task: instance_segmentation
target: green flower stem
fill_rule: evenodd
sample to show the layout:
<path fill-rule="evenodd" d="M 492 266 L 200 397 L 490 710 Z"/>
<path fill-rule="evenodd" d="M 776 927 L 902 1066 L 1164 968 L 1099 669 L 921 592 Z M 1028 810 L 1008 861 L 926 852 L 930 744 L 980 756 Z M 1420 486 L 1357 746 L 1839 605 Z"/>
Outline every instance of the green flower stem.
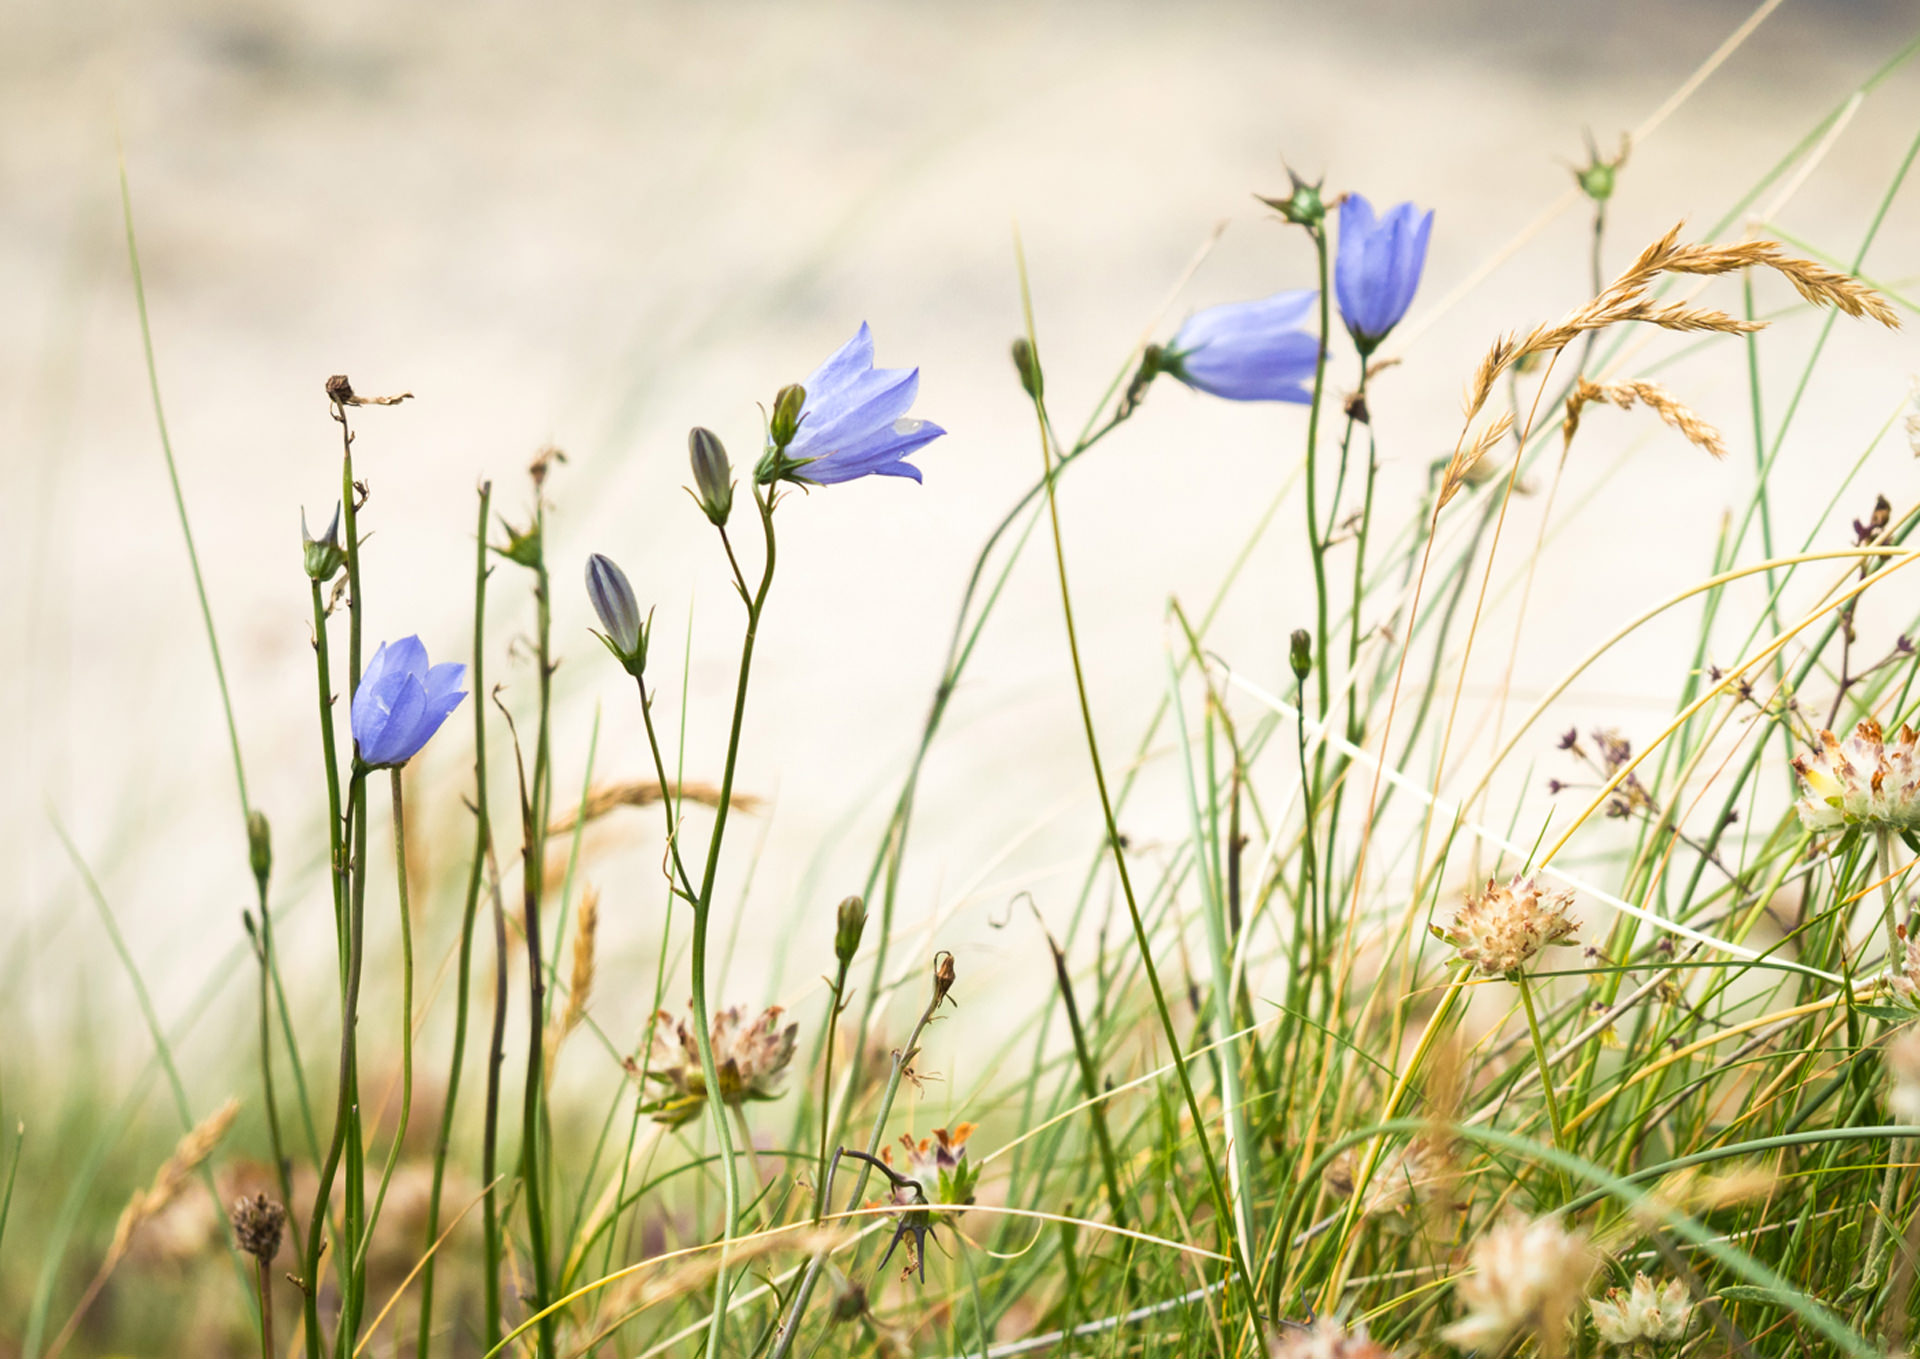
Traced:
<path fill-rule="evenodd" d="M 336 403 L 331 412 L 342 430 L 342 503 L 348 583 L 348 700 L 358 689 L 362 672 L 363 604 L 360 541 L 357 525 L 358 487 L 354 479 L 352 449 L 354 438 L 344 407 Z M 343 1033 L 348 1130 L 344 1153 L 345 1207 L 340 1259 L 352 1260 L 357 1255 L 365 1218 L 362 1114 L 359 1101 L 357 1039 L 352 1022 Z M 349 793 L 347 854 L 351 877 L 348 926 L 352 999 L 357 1012 L 358 972 L 364 922 L 365 866 L 368 809 L 364 789 L 364 772 L 355 758 L 354 784 Z M 363 1280 L 350 1269 L 340 1268 L 342 1318 L 334 1346 L 343 1359 L 350 1352 L 358 1328 Z"/>
<path fill-rule="evenodd" d="M 1319 718 L 1326 720 L 1329 704 L 1329 680 L 1325 661 L 1328 654 L 1329 630 L 1329 604 L 1324 545 L 1318 521 L 1317 466 L 1317 434 L 1324 394 L 1327 344 L 1330 336 L 1329 267 L 1327 241 L 1323 224 L 1306 227 L 1315 246 L 1319 284 L 1319 311 L 1318 344 L 1314 380 L 1309 408 L 1305 468 L 1306 525 L 1315 583 L 1316 605 L 1316 654 L 1321 663 L 1316 667 L 1316 691 Z M 1324 755 L 1316 763 L 1316 787 Z"/>
<path fill-rule="evenodd" d="M 721 1159 L 726 1214 L 714 1284 L 714 1302 L 706 1348 L 708 1359 L 718 1359 L 725 1330 L 729 1288 L 727 1247 L 734 1234 L 739 1210 L 739 1186 L 731 1135 L 712 1045 L 707 989 L 707 957 L 711 907 L 737 764 L 757 631 L 776 568 L 776 544 L 772 517 L 773 505 L 756 484 L 752 493 L 763 527 L 765 559 L 758 588 L 749 595 L 724 527 L 720 531 L 747 614 L 726 757 L 702 881 L 693 907 L 692 976 L 693 1017 L 710 1118 Z"/>
<path fill-rule="evenodd" d="M 350 1138 L 358 1136 L 355 1035 L 362 963 L 364 884 L 363 864 L 357 860 L 350 867 L 352 879 L 348 917 L 348 952 L 342 996 L 342 1026 L 335 1122 L 327 1156 L 322 1165 L 308 1229 L 308 1243 L 303 1272 L 308 1359 L 319 1359 L 322 1352 L 322 1336 L 318 1313 L 321 1253 L 333 1185 Z M 346 1208 L 335 1259 L 351 1259 L 357 1250 L 360 1227 L 359 1202 L 349 1178 Z M 356 761 L 349 784 L 348 802 L 356 821 L 361 820 L 366 772 Z M 343 1268 L 339 1272 L 343 1309 L 339 1335 L 349 1332 L 351 1272 Z M 358 1156 L 345 1156 L 349 1177 L 357 1167 Z"/>
<path fill-rule="evenodd" d="M 1183 1050 L 1152 955 L 1151 945 L 1133 887 L 1098 746 L 1078 644 L 1054 484 L 1055 459 L 1045 434 L 1046 420 L 1043 398 L 1032 399 L 1041 427 L 1040 450 L 1046 475 L 1047 504 L 1070 659 L 1090 762 L 1103 813 L 1105 831 L 1142 964 L 1182 1090 L 1207 1175 L 1225 1255 L 1230 1255 L 1244 1291 L 1243 1305 L 1255 1337 L 1263 1341 L 1263 1330 L 1248 1258 L 1252 1242 L 1234 1242 L 1235 1216 L 1207 1130 L 1207 1125 L 1183 1059 Z M 1324 239 L 1320 240 L 1321 252 L 1323 331 L 1325 322 Z M 1029 301 L 1027 308 L 1027 338 L 1037 354 Z M 1022 292 L 1026 301 L 1026 278 L 1022 269 Z M 1323 588 L 1322 638 L 1325 633 Z"/>
<path fill-rule="evenodd" d="M 396 1128 L 371 1211 L 354 1262 L 354 1274 L 363 1276 L 370 1243 L 409 1126 L 413 1088 L 413 982 L 414 966 L 409 899 L 401 766 L 390 769 L 394 844 L 402 953 L 402 1021 L 401 1028 L 402 1056 L 401 1104 Z"/>
<path fill-rule="evenodd" d="M 1524 970 L 1515 970 L 1512 978 L 1518 988 L 1527 1017 L 1529 1032 L 1540 1076 L 1541 1088 L 1556 1147 L 1567 1152 L 1572 1151 L 1565 1129 L 1554 1089 L 1554 1083 L 1532 993 L 1531 984 Z M 1571 1198 L 1572 1186 L 1567 1185 L 1567 1195 Z"/>
<path fill-rule="evenodd" d="M 819 1168 L 814 1197 L 814 1220 L 818 1223 L 828 1210 L 827 1183 L 829 1168 L 829 1137 L 831 1125 L 832 1087 L 832 1064 L 835 1039 L 839 1017 L 847 1005 L 845 988 L 852 961 L 850 957 L 837 961 L 837 970 L 832 984 L 823 1051 L 821 1087 L 821 1114 L 819 1132 Z"/>
<path fill-rule="evenodd" d="M 1004 586 L 1039 517 L 1036 509 L 1010 550 L 1007 561 L 981 603 L 976 617 L 970 617 L 992 554 L 1023 513 L 1048 489 L 1047 477 L 1035 481 L 992 530 L 974 560 L 954 622 L 940 676 L 909 769 L 872 862 L 861 896 L 871 903 L 885 875 L 884 889 L 880 891 L 872 966 L 838 1107 L 832 1110 L 822 1143 L 831 1143 L 836 1131 L 848 1124 L 859 1089 L 864 1036 L 869 1032 L 885 986 L 900 866 L 904 859 L 920 774 L 951 699 Z M 1059 476 L 1134 413 L 1131 408 L 1121 408 L 1096 428 L 1092 418 L 1079 440 L 1052 466 L 1051 476 Z M 1110 398 L 1119 387 L 1118 378 L 1106 395 Z"/>
<path fill-rule="evenodd" d="M 852 1213 L 861 1202 L 884 1135 L 885 1125 L 911 1054 L 917 1049 L 921 1036 L 946 997 L 946 988 L 936 980 L 929 1002 L 914 1026 L 905 1045 L 895 1052 L 889 1078 L 870 1132 L 865 1155 L 852 1191 L 846 1201 L 846 1211 Z M 828 1252 L 822 1249 L 811 1257 L 786 1320 L 780 1328 L 769 1359 L 785 1359 L 791 1350 Z M 831 1166 L 823 1181 L 822 1196 L 831 1191 Z M 837 1151 L 833 1159 L 837 1163 L 841 1155 Z"/>
<path fill-rule="evenodd" d="M 534 1290 L 530 1303 L 536 1313 L 545 1310 L 552 1297 L 548 1228 L 545 1215 L 544 1096 L 544 1047 L 546 978 L 542 960 L 543 944 L 541 914 L 544 880 L 550 749 L 551 665 L 550 656 L 551 595 L 545 555 L 543 508 L 537 508 L 533 533 L 541 551 L 536 560 L 536 656 L 539 696 L 534 773 L 530 790 L 523 787 L 522 805 L 523 827 L 522 894 L 529 973 L 529 1047 L 523 1099 L 520 1172 L 524 1190 Z M 540 1359 L 556 1359 L 553 1319 L 545 1316 L 537 1327 Z"/>
<path fill-rule="evenodd" d="M 485 751 L 484 652 L 485 598 L 488 570 L 486 537 L 491 485 L 482 481 L 479 491 L 471 688 L 475 718 L 475 841 L 462 919 L 457 966 L 453 1040 L 445 1096 L 435 1148 L 425 1236 L 429 1248 L 437 1240 L 445 1166 L 451 1141 L 465 1048 L 473 936 L 490 832 L 487 807 Z M 437 1250 L 426 1256 L 420 1283 L 420 1319 L 415 1359 L 427 1359 L 431 1344 Z M 492 1189 L 486 1191 L 489 1216 L 493 1210 Z"/>
<path fill-rule="evenodd" d="M 493 1013 L 491 1021 L 483 1118 L 482 1177 L 486 1187 L 483 1206 L 483 1239 L 486 1270 L 483 1285 L 485 1291 L 484 1336 L 489 1349 L 498 1348 L 502 1334 L 502 1299 L 500 1285 L 504 1254 L 503 1234 L 494 1188 L 497 1182 L 499 1115 L 505 1035 L 508 978 L 507 969 L 508 943 L 497 868 L 490 843 L 487 851 L 490 905 L 493 929 Z"/>

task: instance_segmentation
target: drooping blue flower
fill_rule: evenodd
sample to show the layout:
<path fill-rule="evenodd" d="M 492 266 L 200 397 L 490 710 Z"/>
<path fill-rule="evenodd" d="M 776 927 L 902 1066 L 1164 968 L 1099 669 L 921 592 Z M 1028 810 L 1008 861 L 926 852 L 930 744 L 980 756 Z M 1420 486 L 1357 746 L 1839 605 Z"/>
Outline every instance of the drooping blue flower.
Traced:
<path fill-rule="evenodd" d="M 1210 307 L 1189 317 L 1158 357 L 1159 368 L 1191 387 L 1229 400 L 1309 403 L 1318 350 L 1317 337 L 1299 329 L 1318 299 L 1316 289 L 1285 291 L 1263 299 Z"/>
<path fill-rule="evenodd" d="M 804 380 L 805 397 L 796 433 L 782 452 L 781 474 L 804 482 L 834 484 L 869 475 L 905 476 L 920 482 L 922 473 L 905 458 L 946 432 L 934 423 L 906 416 L 917 394 L 918 369 L 879 369 L 874 366 L 874 345 L 869 326 L 863 322 L 855 336 Z"/>
<path fill-rule="evenodd" d="M 417 635 L 389 644 L 383 642 L 364 671 L 351 703 L 351 725 L 360 759 L 371 768 L 402 766 L 430 739 L 466 694 L 460 687 L 466 667 L 455 662 L 429 666 L 427 652 Z"/>
<path fill-rule="evenodd" d="M 1335 294 L 1344 322 L 1363 356 L 1368 355 L 1404 316 L 1417 290 L 1423 270 L 1433 215 L 1431 210 L 1422 213 L 1412 202 L 1402 203 L 1378 218 L 1366 197 L 1352 193 L 1341 205 L 1338 255 L 1335 268 Z"/>

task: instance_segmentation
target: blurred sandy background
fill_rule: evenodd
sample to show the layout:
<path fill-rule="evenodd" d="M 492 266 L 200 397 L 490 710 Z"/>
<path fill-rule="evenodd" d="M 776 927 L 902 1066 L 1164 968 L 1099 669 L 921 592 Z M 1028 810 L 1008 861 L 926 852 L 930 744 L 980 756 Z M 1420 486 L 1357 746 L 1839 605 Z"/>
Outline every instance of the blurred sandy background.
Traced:
<path fill-rule="evenodd" d="M 1434 306 L 1566 190 L 1586 126 L 1608 147 L 1657 107 L 1751 10 L 1745 3 L 1108 5 L 208 4 L 8 5 L 0 16 L 0 560 L 5 562 L 3 984 L 13 1024 L 74 999 L 117 1012 L 125 992 L 45 815 L 56 808 L 99 873 L 169 1014 L 235 954 L 248 888 L 224 733 L 146 390 L 115 182 L 115 129 L 125 145 L 168 417 L 226 655 L 255 800 L 275 819 L 289 939 L 320 944 L 320 792 L 298 510 L 323 523 L 336 497 L 338 441 L 321 392 L 329 373 L 418 400 L 359 416 L 358 471 L 369 480 L 368 643 L 417 630 L 438 659 L 467 651 L 474 482 L 491 476 L 502 511 L 524 518 L 528 456 L 552 440 L 570 459 L 550 485 L 560 695 L 557 798 L 577 792 L 596 704 L 604 704 L 598 775 L 644 772 L 631 692 L 591 638 L 579 570 L 588 550 L 612 553 L 659 612 L 655 662 L 670 714 L 691 611 L 690 777 L 715 777 L 739 615 L 709 530 L 682 494 L 686 427 L 708 423 L 751 465 L 764 401 L 869 320 L 884 364 L 922 366 L 920 413 L 953 432 L 917 458 L 927 483 L 863 482 L 791 503 L 740 778 L 772 811 L 740 827 L 742 856 L 765 834 L 730 1000 L 793 998 L 828 961 L 832 902 L 857 884 L 921 719 L 972 551 L 1038 469 L 1029 415 L 1004 356 L 1019 319 L 1012 227 L 1025 237 L 1054 410 L 1075 427 L 1218 220 L 1229 230 L 1167 315 L 1311 281 L 1305 238 L 1272 225 L 1248 195 L 1283 186 L 1282 160 L 1384 204 L 1410 197 L 1438 212 L 1415 340 L 1376 396 L 1384 514 L 1397 524 L 1457 432 L 1458 387 L 1495 332 L 1556 315 L 1585 296 L 1585 210 L 1567 211 L 1465 300 L 1436 316 Z M 1061 913 L 1097 832 L 1050 573 L 1038 551 L 1016 575 L 927 772 L 903 919 L 952 913 L 937 942 L 969 941 L 962 974 L 1043 967 L 1033 940 L 990 928 L 1021 886 Z M 1204 601 L 1298 456 L 1303 410 L 1219 404 L 1163 383 L 1138 419 L 1069 481 L 1063 503 L 1099 715 L 1117 758 L 1166 686 L 1164 600 Z M 1717 468 L 1641 417 L 1599 416 L 1571 472 L 1516 674 L 1521 694 L 1556 677 L 1573 651 L 1705 570 L 1722 507 L 1742 501 L 1753 472 L 1741 365 L 1727 349 L 1662 377 L 1732 435 L 1736 456 Z M 1610 236 L 1613 266 L 1681 215 L 1704 227 L 1916 31 L 1911 4 L 1787 4 L 1644 145 L 1623 174 Z M 1806 534 L 1836 464 L 1854 459 L 1906 395 L 1913 344 L 1845 325 L 1798 415 L 1779 481 L 1783 541 Z M 1906 67 L 1865 100 L 1779 220 L 1820 247 L 1851 255 L 1913 132 L 1920 68 Z M 616 1032 L 643 1007 L 659 896 L 653 819 L 613 821 L 590 866 L 633 975 L 602 987 Z M 1290 503 L 1216 635 L 1219 649 L 1270 681 L 1311 595 Z M 1588 679 L 1574 716 L 1648 730 L 1673 697 L 1686 613 L 1646 637 L 1657 666 L 1612 662 Z M 466 708 L 414 780 L 425 873 L 465 853 Z M 495 573 L 493 676 L 527 712 L 531 675 L 504 648 L 531 620 L 519 571 Z M 1895 201 L 1867 270 L 1893 280 L 1920 274 L 1920 189 Z M 1801 315 L 1762 344 L 1778 391 L 1818 330 Z M 1910 500 L 1917 483 L 1901 434 L 1867 482 Z M 447 896 L 421 902 L 429 949 L 452 937 Z"/>

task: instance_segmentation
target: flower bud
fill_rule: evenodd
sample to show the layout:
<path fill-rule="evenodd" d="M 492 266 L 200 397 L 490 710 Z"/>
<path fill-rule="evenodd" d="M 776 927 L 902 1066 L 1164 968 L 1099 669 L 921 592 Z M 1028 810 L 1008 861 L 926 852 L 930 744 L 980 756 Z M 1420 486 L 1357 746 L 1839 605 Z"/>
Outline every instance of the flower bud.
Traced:
<path fill-rule="evenodd" d="M 1630 138 L 1623 133 L 1619 153 L 1612 159 L 1603 158 L 1589 130 L 1586 136 L 1588 163 L 1584 166 L 1574 167 L 1572 172 L 1582 192 L 1596 204 L 1603 204 L 1611 198 L 1616 186 L 1618 170 L 1626 163 L 1631 147 Z"/>
<path fill-rule="evenodd" d="M 1044 393 L 1044 378 L 1031 342 L 1023 336 L 1012 341 L 1011 356 L 1023 389 L 1034 401 L 1042 400 Z"/>
<path fill-rule="evenodd" d="M 586 569 L 586 586 L 590 601 L 605 631 L 597 634 L 626 670 L 637 678 L 643 673 L 648 631 L 639 613 L 636 599 L 628 580 L 621 568 L 607 557 L 597 553 L 590 556 Z"/>
<path fill-rule="evenodd" d="M 1290 168 L 1288 174 L 1292 185 L 1289 194 L 1283 198 L 1262 197 L 1261 201 L 1278 211 L 1288 222 L 1316 229 L 1324 220 L 1326 211 L 1319 184 L 1305 182 Z"/>
<path fill-rule="evenodd" d="M 1291 633 L 1289 658 L 1292 671 L 1297 680 L 1304 682 L 1312 671 L 1312 639 L 1306 629 L 1296 629 Z"/>
<path fill-rule="evenodd" d="M 837 960 L 843 965 L 850 963 L 857 952 L 867 919 L 867 914 L 863 899 L 856 895 L 846 897 L 838 906 L 835 940 L 835 952 Z"/>
<path fill-rule="evenodd" d="M 256 809 L 249 812 L 247 820 L 250 866 L 263 893 L 271 871 L 272 861 L 271 837 L 269 823 L 264 813 Z"/>
<path fill-rule="evenodd" d="M 323 534 L 318 540 L 310 535 L 302 508 L 301 516 L 304 567 L 311 580 L 323 585 L 337 574 L 346 561 L 345 550 L 339 540 L 341 508 L 337 501 L 334 517 Z"/>
<path fill-rule="evenodd" d="M 805 388 L 798 384 L 788 384 L 777 394 L 770 423 L 770 436 L 775 450 L 784 450 L 797 435 L 807 395 Z"/>
<path fill-rule="evenodd" d="M 695 485 L 693 491 L 694 497 L 710 521 L 717 527 L 724 527 L 729 516 L 733 497 L 730 462 L 721 440 L 711 431 L 703 427 L 694 427 L 689 433 L 689 453 Z"/>

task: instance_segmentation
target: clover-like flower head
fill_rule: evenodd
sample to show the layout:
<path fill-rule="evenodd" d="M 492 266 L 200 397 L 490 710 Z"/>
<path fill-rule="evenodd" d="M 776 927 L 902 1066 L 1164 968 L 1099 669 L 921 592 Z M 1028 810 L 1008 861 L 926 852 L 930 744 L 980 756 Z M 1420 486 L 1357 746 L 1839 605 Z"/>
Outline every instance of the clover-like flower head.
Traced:
<path fill-rule="evenodd" d="M 778 1098 L 797 1042 L 797 1024 L 780 1025 L 783 1009 L 774 1005 L 747 1023 L 745 1009 L 730 1006 L 712 1016 L 710 1035 L 722 1102 L 733 1105 Z M 667 1088 L 652 1116 L 665 1125 L 675 1128 L 701 1115 L 707 1094 L 695 1033 L 688 1022 L 662 1012 L 657 1015 L 653 1052 L 647 1075 Z"/>
<path fill-rule="evenodd" d="M 1211 307 L 1191 315 L 1168 344 L 1157 352 L 1157 367 L 1194 389 L 1230 400 L 1309 403 L 1318 354 L 1317 337 L 1300 329 L 1316 302 L 1317 290 L 1285 291 L 1266 298 Z"/>
<path fill-rule="evenodd" d="M 351 702 L 351 726 L 360 759 L 371 768 L 397 767 L 406 763 L 435 733 L 466 694 L 460 687 L 466 668 L 457 662 L 429 666 L 427 651 L 417 635 L 382 644 L 365 669 Z"/>
<path fill-rule="evenodd" d="M 1920 1028 L 1909 1027 L 1885 1045 L 1883 1057 L 1891 1082 L 1887 1100 L 1890 1114 L 1902 1124 L 1920 1125 Z"/>
<path fill-rule="evenodd" d="M 879 369 L 874 366 L 874 343 L 869 326 L 863 322 L 856 334 L 803 381 L 804 398 L 791 440 L 761 467 L 761 482 L 781 478 L 822 485 L 839 483 L 870 475 L 902 476 L 921 481 L 921 470 L 904 459 L 946 432 L 939 425 L 907 416 L 917 394 L 919 369 Z"/>
<path fill-rule="evenodd" d="M 1412 202 L 1400 204 L 1378 218 L 1366 197 L 1351 193 L 1341 205 L 1338 255 L 1335 266 L 1335 294 L 1346 327 L 1363 356 L 1368 355 L 1404 316 L 1418 288 L 1424 266 L 1433 215 L 1430 210 L 1423 214 Z"/>
<path fill-rule="evenodd" d="M 1895 740 L 1887 740 L 1879 724 L 1870 718 L 1860 722 L 1844 741 L 1825 729 L 1819 733 L 1819 749 L 1797 756 L 1792 763 L 1805 794 L 1794 804 L 1804 827 L 1817 832 L 1859 826 L 1898 831 L 1920 830 L 1920 761 L 1916 760 L 1916 733 L 1904 724 Z"/>
<path fill-rule="evenodd" d="M 1595 1261 L 1585 1238 L 1568 1232 L 1553 1217 L 1530 1221 L 1513 1216 L 1486 1231 L 1469 1249 L 1470 1273 L 1456 1282 L 1455 1297 L 1465 1310 L 1460 1319 L 1441 1330 L 1451 1344 L 1467 1350 L 1495 1350 L 1518 1331 L 1529 1331 L 1538 1338 L 1543 1353 L 1558 1354 L 1563 1346 L 1567 1322 L 1583 1295 Z"/>
<path fill-rule="evenodd" d="M 1611 1288 L 1604 1299 L 1591 1299 L 1588 1304 L 1597 1334 L 1604 1342 L 1622 1348 L 1666 1343 L 1680 1339 L 1685 1333 L 1694 1307 L 1685 1282 L 1676 1279 L 1657 1285 L 1647 1274 L 1637 1271 L 1631 1289 Z"/>
<path fill-rule="evenodd" d="M 1573 893 L 1544 891 L 1533 878 L 1515 877 L 1507 886 L 1490 879 L 1485 893 L 1466 902 L 1447 929 L 1436 932 L 1456 949 L 1460 958 L 1486 977 L 1504 977 L 1519 971 L 1540 949 L 1549 945 L 1572 945 L 1580 923 L 1566 914 L 1573 901 Z"/>
<path fill-rule="evenodd" d="M 1330 1317 L 1324 1317 L 1304 1326 L 1286 1322 L 1269 1341 L 1269 1359 L 1394 1359 L 1394 1353 L 1370 1338 L 1364 1324 L 1356 1323 L 1351 1329 Z"/>

